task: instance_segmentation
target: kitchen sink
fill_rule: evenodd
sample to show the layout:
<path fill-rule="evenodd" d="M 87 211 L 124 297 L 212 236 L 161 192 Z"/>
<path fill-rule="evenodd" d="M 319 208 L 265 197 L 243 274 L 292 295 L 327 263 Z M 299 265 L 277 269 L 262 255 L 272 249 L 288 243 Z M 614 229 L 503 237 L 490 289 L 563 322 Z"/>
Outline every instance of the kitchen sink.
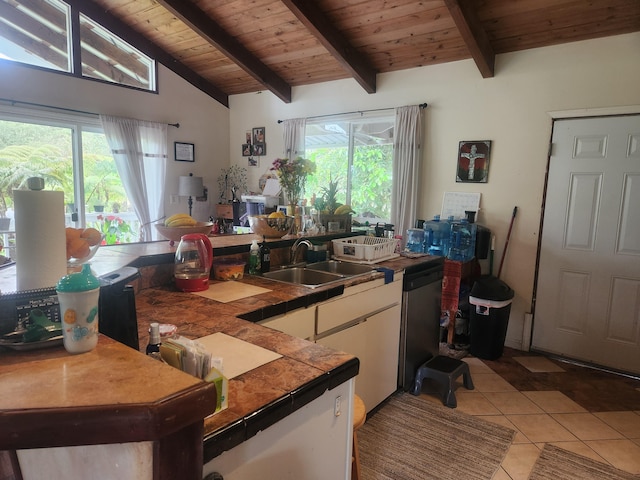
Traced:
<path fill-rule="evenodd" d="M 307 265 L 306 268 L 312 270 L 334 273 L 345 276 L 351 276 L 360 275 L 372 272 L 374 270 L 371 266 L 352 263 L 333 260 L 327 260 L 329 261 L 324 261 Z"/>
<path fill-rule="evenodd" d="M 311 288 L 317 287 L 358 275 L 363 275 L 371 272 L 374 270 L 369 266 L 331 260 L 310 264 L 303 267 L 297 267 L 285 268 L 264 273 L 262 277 L 287 283 L 296 284 Z"/>
<path fill-rule="evenodd" d="M 344 279 L 343 275 L 301 267 L 295 267 L 291 268 L 285 268 L 280 270 L 276 270 L 264 273 L 262 277 L 274 280 L 294 284 L 296 284 L 312 288 L 316 287 Z"/>

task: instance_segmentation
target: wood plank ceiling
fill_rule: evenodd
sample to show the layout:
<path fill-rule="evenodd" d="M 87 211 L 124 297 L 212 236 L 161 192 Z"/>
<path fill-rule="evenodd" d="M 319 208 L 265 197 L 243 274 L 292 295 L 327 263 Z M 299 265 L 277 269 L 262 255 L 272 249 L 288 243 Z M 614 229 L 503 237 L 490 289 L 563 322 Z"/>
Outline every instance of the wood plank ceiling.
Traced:
<path fill-rule="evenodd" d="M 292 102 L 291 87 L 353 77 L 368 93 L 376 93 L 376 74 L 472 58 L 481 76 L 486 78 L 501 74 L 494 69 L 495 55 L 510 52 L 600 37 L 640 31 L 640 0 L 224 0 L 64 0 L 177 73 L 225 105 L 230 95 L 269 90 L 285 102 Z M 21 0 L 0 0 L 11 4 Z"/>

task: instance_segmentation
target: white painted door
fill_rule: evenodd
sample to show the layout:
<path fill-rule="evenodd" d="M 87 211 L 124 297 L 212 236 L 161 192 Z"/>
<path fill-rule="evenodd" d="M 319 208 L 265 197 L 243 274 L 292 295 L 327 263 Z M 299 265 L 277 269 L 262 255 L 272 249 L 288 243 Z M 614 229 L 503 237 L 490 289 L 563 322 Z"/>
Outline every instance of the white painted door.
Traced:
<path fill-rule="evenodd" d="M 547 193 L 542 236 L 532 343 L 532 348 L 629 372 L 640 373 L 640 115 L 629 116 L 558 120 L 554 124 Z"/>

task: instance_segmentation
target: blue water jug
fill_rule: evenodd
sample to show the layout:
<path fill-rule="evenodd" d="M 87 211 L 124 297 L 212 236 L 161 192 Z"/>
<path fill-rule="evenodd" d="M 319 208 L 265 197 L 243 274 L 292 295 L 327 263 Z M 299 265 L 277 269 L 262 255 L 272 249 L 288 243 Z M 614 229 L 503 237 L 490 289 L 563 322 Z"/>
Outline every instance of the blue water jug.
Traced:
<path fill-rule="evenodd" d="M 450 229 L 449 249 L 447 257 L 452 260 L 464 262 L 472 260 L 475 255 L 475 249 L 476 233 L 477 227 L 475 223 L 469 223 L 467 219 L 452 222 Z"/>
<path fill-rule="evenodd" d="M 424 223 L 424 253 L 436 256 L 446 256 L 449 248 L 449 235 L 450 226 L 448 221 L 441 221 L 439 215 L 435 215 L 433 219 Z"/>

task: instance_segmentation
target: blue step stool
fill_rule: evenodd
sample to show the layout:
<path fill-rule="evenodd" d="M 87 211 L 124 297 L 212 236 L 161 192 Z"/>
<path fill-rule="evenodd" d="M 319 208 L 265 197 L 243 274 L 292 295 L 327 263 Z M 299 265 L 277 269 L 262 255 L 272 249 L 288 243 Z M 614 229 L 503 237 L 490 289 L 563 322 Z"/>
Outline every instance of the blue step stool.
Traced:
<path fill-rule="evenodd" d="M 454 409 L 457 405 L 455 394 L 455 381 L 461 374 L 463 377 L 463 384 L 466 389 L 473 391 L 474 387 L 469 369 L 468 364 L 460 360 L 446 356 L 439 355 L 432 358 L 423 364 L 418 368 L 411 392 L 414 396 L 421 393 L 423 380 L 429 378 L 434 380 L 439 386 L 442 396 L 442 401 L 444 405 Z"/>

